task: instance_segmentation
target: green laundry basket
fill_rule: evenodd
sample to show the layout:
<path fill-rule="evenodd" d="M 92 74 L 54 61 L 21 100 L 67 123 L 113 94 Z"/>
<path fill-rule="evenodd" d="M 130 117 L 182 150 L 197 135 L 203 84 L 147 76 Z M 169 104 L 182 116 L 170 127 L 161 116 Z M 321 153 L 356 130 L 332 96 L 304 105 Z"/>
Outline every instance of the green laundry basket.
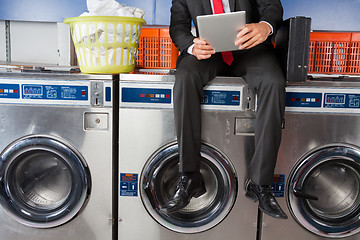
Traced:
<path fill-rule="evenodd" d="M 81 17 L 65 18 L 64 23 L 69 24 L 72 37 L 80 69 L 84 73 L 127 73 L 134 70 L 136 60 L 141 29 L 141 26 L 146 23 L 144 19 L 132 17 L 104 16 L 87 16 L 85 17 Z"/>

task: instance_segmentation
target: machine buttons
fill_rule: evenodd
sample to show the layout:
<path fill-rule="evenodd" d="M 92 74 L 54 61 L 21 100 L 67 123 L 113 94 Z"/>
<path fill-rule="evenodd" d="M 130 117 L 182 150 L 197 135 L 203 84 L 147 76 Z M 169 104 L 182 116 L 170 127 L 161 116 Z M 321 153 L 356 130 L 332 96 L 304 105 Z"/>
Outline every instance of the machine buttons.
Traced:
<path fill-rule="evenodd" d="M 289 107 L 321 107 L 321 103 L 322 95 L 321 93 L 313 93 L 291 92 L 287 92 L 286 95 L 286 106 Z"/>
<path fill-rule="evenodd" d="M 19 84 L 0 84 L 0 99 L 2 98 L 6 98 L 13 99 L 20 98 L 20 88 Z"/>
<path fill-rule="evenodd" d="M 133 88 L 123 87 L 122 90 L 122 97 L 121 101 L 124 102 L 128 102 L 147 103 L 163 103 L 170 104 L 171 102 L 171 89 L 149 88 Z"/>

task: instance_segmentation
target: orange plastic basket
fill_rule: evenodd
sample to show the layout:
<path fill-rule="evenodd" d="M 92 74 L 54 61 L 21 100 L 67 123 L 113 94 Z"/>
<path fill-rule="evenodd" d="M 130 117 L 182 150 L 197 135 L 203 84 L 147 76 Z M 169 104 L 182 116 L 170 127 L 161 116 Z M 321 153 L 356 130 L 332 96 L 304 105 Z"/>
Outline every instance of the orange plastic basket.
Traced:
<path fill-rule="evenodd" d="M 351 44 L 349 56 L 348 73 L 351 74 L 360 74 L 360 33 L 352 33 Z"/>
<path fill-rule="evenodd" d="M 360 74 L 360 33 L 322 32 L 312 32 L 310 36 L 309 63 L 309 73 L 341 74 Z"/>
<path fill-rule="evenodd" d="M 314 70 L 315 61 L 315 57 L 316 41 L 314 40 L 310 40 L 309 47 L 309 51 L 308 68 L 308 73 L 312 73 L 316 70 Z M 312 36 L 312 32 L 311 35 L 309 36 Z"/>
<path fill-rule="evenodd" d="M 172 69 L 176 68 L 176 61 L 179 54 L 178 50 L 172 42 L 170 37 L 168 28 L 150 28 L 142 27 L 141 32 L 140 39 L 138 49 L 139 52 L 136 61 L 136 68 L 153 68 L 168 69 Z"/>
<path fill-rule="evenodd" d="M 351 37 L 351 33 L 341 33 L 319 32 L 312 32 L 310 38 L 309 72 L 320 73 L 346 73 L 347 65 L 349 54 Z"/>

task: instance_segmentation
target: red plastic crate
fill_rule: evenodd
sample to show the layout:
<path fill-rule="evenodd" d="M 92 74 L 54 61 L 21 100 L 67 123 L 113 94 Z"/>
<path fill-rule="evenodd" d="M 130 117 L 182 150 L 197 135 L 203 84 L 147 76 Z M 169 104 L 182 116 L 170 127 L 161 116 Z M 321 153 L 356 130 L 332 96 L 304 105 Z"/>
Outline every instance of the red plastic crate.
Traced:
<path fill-rule="evenodd" d="M 136 63 L 136 68 L 151 68 L 168 69 L 172 69 L 176 68 L 176 63 L 179 52 L 178 50 L 172 42 L 170 37 L 168 28 L 150 28 L 142 27 L 141 32 L 138 50 L 139 51 Z"/>
<path fill-rule="evenodd" d="M 360 33 L 352 33 L 351 44 L 349 56 L 348 73 L 351 74 L 360 74 Z"/>
<path fill-rule="evenodd" d="M 309 63 L 309 73 L 343 74 L 356 74 L 360 73 L 359 65 L 360 43 L 360 33 L 321 32 L 312 32 L 310 36 Z"/>
<path fill-rule="evenodd" d="M 315 55 L 316 41 L 312 40 L 310 40 L 309 49 L 308 70 L 309 73 L 314 72 L 315 59 Z"/>

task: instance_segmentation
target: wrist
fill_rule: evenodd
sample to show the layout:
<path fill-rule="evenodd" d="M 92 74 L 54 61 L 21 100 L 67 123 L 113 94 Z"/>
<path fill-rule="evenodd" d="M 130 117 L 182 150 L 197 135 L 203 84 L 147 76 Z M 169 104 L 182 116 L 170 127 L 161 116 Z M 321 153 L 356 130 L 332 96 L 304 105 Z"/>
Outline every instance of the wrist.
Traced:
<path fill-rule="evenodd" d="M 267 29 L 268 35 L 271 35 L 273 33 L 273 29 L 271 25 L 269 25 L 271 24 L 265 21 L 260 21 L 259 24 L 261 24 Z"/>

